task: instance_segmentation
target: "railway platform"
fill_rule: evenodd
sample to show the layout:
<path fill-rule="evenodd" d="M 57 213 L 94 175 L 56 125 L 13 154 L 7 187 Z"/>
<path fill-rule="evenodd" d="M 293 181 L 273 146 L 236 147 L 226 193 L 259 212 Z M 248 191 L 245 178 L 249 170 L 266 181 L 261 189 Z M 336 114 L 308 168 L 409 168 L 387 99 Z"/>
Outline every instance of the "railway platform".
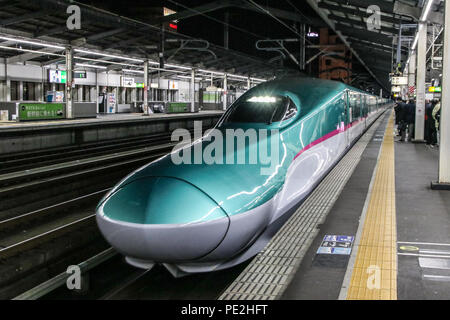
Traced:
<path fill-rule="evenodd" d="M 97 118 L 85 119 L 43 121 L 13 122 L 0 122 L 0 154 L 10 154 L 42 150 L 52 148 L 71 147 L 99 143 L 105 143 L 122 139 L 136 139 L 155 134 L 169 133 L 178 128 L 192 129 L 195 121 L 202 121 L 202 128 L 208 128 L 214 125 L 222 115 L 224 111 L 201 111 L 196 113 L 156 114 L 145 116 L 141 114 L 124 114 L 98 115 Z"/>
<path fill-rule="evenodd" d="M 9 159 L 0 176 L 0 196 L 5 196 L 0 208 L 2 233 L 0 239 L 0 257 L 9 263 L 0 266 L 4 276 L 0 297 L 22 299 L 159 299 L 279 300 L 315 299 L 344 300 L 449 299 L 450 267 L 450 195 L 445 190 L 431 190 L 430 185 L 437 177 L 438 149 L 423 144 L 403 143 L 395 135 L 393 110 L 389 108 L 360 138 L 304 201 L 294 209 L 266 247 L 255 257 L 231 269 L 174 279 L 161 265 L 149 270 L 139 270 L 126 265 L 120 255 L 106 244 L 95 229 L 93 209 L 101 196 L 127 171 L 162 154 L 172 146 L 165 135 L 155 136 L 149 141 L 128 141 L 110 146 L 71 149 L 55 162 L 51 154 L 35 155 L 28 159 Z M 86 293 L 68 291 L 64 286 L 69 275 L 64 269 L 53 266 L 58 259 L 78 264 L 90 284 Z M 43 269 L 39 272 L 28 270 L 31 263 L 38 260 Z M 29 168 L 34 158 L 45 164 L 38 168 Z M 89 249 L 70 248 L 70 243 L 77 243 Z M 22 277 L 24 283 L 15 280 Z M 83 156 L 89 151 L 90 157 Z"/>
<path fill-rule="evenodd" d="M 430 183 L 437 177 L 438 150 L 427 145 L 399 142 L 399 137 L 395 137 L 393 112 L 389 111 L 362 137 L 308 198 L 293 214 L 268 245 L 245 269 L 219 297 L 224 300 L 259 299 L 337 299 L 360 300 L 449 299 L 450 267 L 450 197 L 449 191 L 431 190 Z"/>

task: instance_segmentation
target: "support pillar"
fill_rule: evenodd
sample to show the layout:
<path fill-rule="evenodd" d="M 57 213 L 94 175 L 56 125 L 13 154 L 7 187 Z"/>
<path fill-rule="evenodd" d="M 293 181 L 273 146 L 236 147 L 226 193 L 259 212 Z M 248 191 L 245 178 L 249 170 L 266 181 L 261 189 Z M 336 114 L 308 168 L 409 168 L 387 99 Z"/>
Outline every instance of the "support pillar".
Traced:
<path fill-rule="evenodd" d="M 148 106 L 148 95 L 149 79 L 148 75 L 149 69 L 149 64 L 147 59 L 144 63 L 144 81 L 143 104 L 143 108 L 144 114 L 150 114 L 150 112 Z"/>
<path fill-rule="evenodd" d="M 125 87 L 121 87 L 120 90 L 121 98 L 120 100 L 122 104 L 126 104 L 127 103 L 126 100 L 126 92 L 127 88 Z"/>
<path fill-rule="evenodd" d="M 190 87 L 190 102 L 191 100 L 190 112 L 195 112 L 195 70 L 193 69 L 191 70 Z"/>
<path fill-rule="evenodd" d="M 137 102 L 137 88 L 132 88 L 131 97 L 131 102 L 133 103 Z"/>
<path fill-rule="evenodd" d="M 417 54 L 417 78 L 416 82 L 417 86 L 416 97 L 416 105 L 415 122 L 414 129 L 415 133 L 414 140 L 417 142 L 424 142 L 425 111 L 425 88 L 426 66 L 427 33 L 427 22 L 420 22 L 419 25 L 418 35 Z"/>
<path fill-rule="evenodd" d="M 416 54 L 414 51 L 410 56 L 409 64 L 408 69 L 408 86 L 411 87 L 415 87 L 415 83 L 416 77 L 415 78 L 416 60 Z M 408 89 L 409 91 L 409 88 Z"/>
<path fill-rule="evenodd" d="M 35 83 L 34 88 L 34 92 L 35 100 L 38 101 L 43 101 L 42 98 L 43 98 L 42 89 L 42 83 Z"/>
<path fill-rule="evenodd" d="M 227 85 L 227 74 L 224 75 L 223 84 L 223 110 L 226 110 L 227 108 L 227 90 L 228 92 Z"/>
<path fill-rule="evenodd" d="M 96 105 L 96 112 L 98 115 L 99 111 L 99 96 L 100 94 L 98 80 L 98 69 L 96 69 L 95 80 L 95 95 L 93 96 L 91 94 L 91 99 L 92 101 L 92 97 L 96 98 L 95 99 Z"/>
<path fill-rule="evenodd" d="M 247 79 L 247 89 L 248 91 L 251 87 L 251 80 L 249 76 Z"/>
<path fill-rule="evenodd" d="M 78 90 L 78 100 L 79 102 L 83 102 L 84 100 L 84 94 L 83 85 L 79 85 Z"/>
<path fill-rule="evenodd" d="M 7 58 L 4 58 L 5 76 L 5 101 L 9 102 L 10 100 L 11 102 L 11 80 L 9 79 L 7 63 Z"/>
<path fill-rule="evenodd" d="M 66 117 L 69 119 L 74 118 L 73 105 L 73 90 L 72 86 L 73 82 L 73 49 L 70 45 L 66 49 L 66 60 L 67 78 L 65 87 L 66 91 Z"/>
<path fill-rule="evenodd" d="M 439 163 L 438 183 L 432 183 L 432 189 L 441 189 L 450 190 L 450 24 L 446 23 L 444 27 L 443 52 L 442 88 L 440 127 Z M 445 17 L 444 21 L 448 21 L 448 17 L 450 17 L 450 1 L 444 1 L 445 9 Z"/>
<path fill-rule="evenodd" d="M 19 81 L 19 88 L 18 99 L 19 101 L 23 101 L 24 100 L 23 87 L 23 81 Z"/>
<path fill-rule="evenodd" d="M 225 49 L 229 49 L 229 10 L 225 11 L 224 32 L 224 47 Z"/>

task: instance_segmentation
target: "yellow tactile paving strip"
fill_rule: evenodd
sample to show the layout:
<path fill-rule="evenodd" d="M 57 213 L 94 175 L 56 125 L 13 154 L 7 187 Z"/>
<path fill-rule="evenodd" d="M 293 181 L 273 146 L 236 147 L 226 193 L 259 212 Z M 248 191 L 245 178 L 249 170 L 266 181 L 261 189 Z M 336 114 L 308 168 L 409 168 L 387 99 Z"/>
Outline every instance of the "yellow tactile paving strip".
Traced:
<path fill-rule="evenodd" d="M 395 173 L 394 130 L 394 121 L 393 114 L 391 114 L 386 130 L 372 188 L 360 241 L 358 245 L 356 259 L 352 273 L 349 287 L 347 293 L 347 299 L 352 300 L 358 299 L 367 300 L 397 300 L 397 266 L 396 243 L 396 218 L 395 195 Z"/>

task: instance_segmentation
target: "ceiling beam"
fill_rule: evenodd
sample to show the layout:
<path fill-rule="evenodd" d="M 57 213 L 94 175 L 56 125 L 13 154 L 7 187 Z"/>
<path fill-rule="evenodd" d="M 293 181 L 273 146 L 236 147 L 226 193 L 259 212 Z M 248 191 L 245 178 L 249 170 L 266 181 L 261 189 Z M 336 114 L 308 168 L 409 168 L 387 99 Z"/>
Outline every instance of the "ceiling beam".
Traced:
<path fill-rule="evenodd" d="M 328 14 L 328 18 L 335 21 L 339 23 L 351 23 L 351 24 L 359 26 L 365 29 L 367 29 L 367 24 L 358 20 L 353 19 L 349 19 L 332 14 Z M 392 35 L 397 35 L 398 33 L 398 29 L 381 26 L 381 29 L 377 31 L 382 31 L 390 33 Z"/>
<path fill-rule="evenodd" d="M 381 33 L 372 32 L 367 30 L 354 28 L 340 24 L 341 23 L 337 23 L 335 24 L 336 30 L 341 31 L 344 35 L 349 36 L 353 36 L 353 37 L 381 44 L 388 46 L 392 46 L 392 39 L 390 39 L 388 35 L 380 34 Z"/>
<path fill-rule="evenodd" d="M 32 59 L 47 55 L 44 53 L 34 53 L 28 52 L 26 53 L 25 53 L 8 58 L 7 59 L 7 63 L 10 64 L 19 62 L 22 63 Z M 53 53 L 61 51 L 60 49 L 52 48 L 44 48 L 39 50 L 39 51 L 44 52 Z"/>
<path fill-rule="evenodd" d="M 318 0 L 307 0 L 308 3 L 316 12 L 328 25 L 338 36 L 342 41 L 349 49 L 353 55 L 371 75 L 375 80 L 377 82 L 386 90 L 388 89 L 385 84 L 381 82 L 379 78 L 374 74 L 370 68 L 358 54 L 351 46 L 349 42 L 348 42 L 346 38 L 340 30 L 338 30 L 336 24 L 327 17 L 327 13 L 322 9 L 318 7 Z"/>
<path fill-rule="evenodd" d="M 128 31 L 126 30 L 128 29 L 120 27 L 122 28 L 118 28 L 102 32 L 98 33 L 94 33 L 86 37 L 86 40 L 87 42 L 92 41 L 96 41 L 105 38 L 122 33 Z"/>
<path fill-rule="evenodd" d="M 50 14 L 49 11 L 45 10 L 40 10 L 42 11 L 32 12 L 28 14 L 20 15 L 10 18 L 1 20 L 0 22 L 0 26 L 4 27 L 5 26 L 13 25 L 14 24 L 23 22 L 34 19 L 38 19 L 42 17 L 46 16 Z"/>
<path fill-rule="evenodd" d="M 320 8 L 332 11 L 337 11 L 345 13 L 345 14 L 361 16 L 361 14 L 366 14 L 367 16 L 367 8 L 362 8 L 362 11 L 359 7 L 357 8 L 350 8 L 332 4 L 323 2 L 318 3 L 319 8 Z M 382 21 L 394 24 L 398 24 L 402 23 L 402 19 L 400 19 L 396 17 L 392 17 L 384 15 L 381 16 L 381 21 Z M 412 18 L 408 18 L 408 20 L 412 20 Z M 404 24 L 405 20 L 403 20 Z"/>

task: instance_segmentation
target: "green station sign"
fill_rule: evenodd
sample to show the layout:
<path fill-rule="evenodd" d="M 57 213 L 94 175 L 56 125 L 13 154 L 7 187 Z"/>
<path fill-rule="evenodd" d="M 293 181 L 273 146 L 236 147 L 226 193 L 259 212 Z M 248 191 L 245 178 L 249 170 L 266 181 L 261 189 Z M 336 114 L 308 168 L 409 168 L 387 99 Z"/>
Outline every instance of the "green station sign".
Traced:
<path fill-rule="evenodd" d="M 440 93 L 442 91 L 441 87 L 436 87 L 430 86 L 429 88 L 429 92 Z"/>
<path fill-rule="evenodd" d="M 64 117 L 64 110 L 65 104 L 61 103 L 19 103 L 19 121 L 36 120 L 40 120 L 63 119 Z"/>
<path fill-rule="evenodd" d="M 167 112 L 170 113 L 176 113 L 189 112 L 189 109 L 190 103 L 178 102 L 169 102 L 168 105 Z"/>

